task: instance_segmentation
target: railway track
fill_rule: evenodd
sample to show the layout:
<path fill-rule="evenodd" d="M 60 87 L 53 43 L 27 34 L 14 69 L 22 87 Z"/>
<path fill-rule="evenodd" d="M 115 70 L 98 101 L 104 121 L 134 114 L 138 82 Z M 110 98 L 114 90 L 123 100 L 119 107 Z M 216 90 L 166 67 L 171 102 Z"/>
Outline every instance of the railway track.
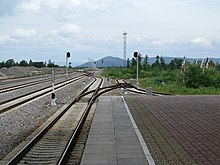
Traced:
<path fill-rule="evenodd" d="M 46 125 L 35 137 L 11 159 L 9 160 L 7 164 L 64 164 L 64 163 L 80 161 L 80 158 L 75 156 L 76 150 L 74 150 L 74 146 L 76 145 L 77 139 L 82 128 L 85 128 L 84 124 L 91 109 L 96 99 L 102 94 L 109 91 L 117 88 L 126 87 L 125 84 L 118 84 L 106 87 L 102 87 L 103 79 L 99 77 L 96 77 L 93 82 L 89 85 L 67 104 L 62 107 L 55 115 L 52 121 Z M 91 114 L 89 120 L 91 123 Z M 84 134 L 84 143 L 86 138 Z M 87 123 L 87 125 L 87 131 L 89 128 Z M 82 146 L 80 143 L 80 149 Z M 78 160 L 72 160 L 76 158 Z"/>
<path fill-rule="evenodd" d="M 70 146 L 72 146 L 80 131 L 91 107 L 94 100 L 92 98 L 89 103 L 85 102 L 85 103 L 80 102 L 78 104 L 74 97 L 68 104 L 64 105 L 56 115 L 53 120 L 44 127 L 25 147 L 21 149 L 22 150 L 10 160 L 7 164 L 36 164 L 34 163 L 43 164 L 56 164 L 65 160 L 65 152 L 67 155 Z M 87 96 L 93 98 L 96 93 L 102 84 L 102 80 L 95 80 L 87 86 L 86 90 L 91 90 L 96 89 L 92 96 Z M 81 93 L 86 91 L 84 89 Z"/>
<path fill-rule="evenodd" d="M 145 94 L 146 96 L 146 90 L 144 89 L 142 89 L 128 83 L 123 79 L 119 79 L 115 80 L 116 84 L 129 84 L 125 89 L 130 92 L 138 94 Z M 152 91 L 152 95 L 155 96 L 159 96 L 170 95 L 172 94 L 168 94 L 155 91 Z"/>
<path fill-rule="evenodd" d="M 98 97 L 104 93 L 108 92 L 117 88 L 132 88 L 133 86 L 126 82 L 104 87 L 102 87 L 103 79 L 97 76 L 91 84 L 90 84 L 69 102 L 62 107 L 54 116 L 46 126 L 41 130 L 14 156 L 10 159 L 8 159 L 7 164 L 64 164 L 72 162 L 80 162 L 80 156 L 82 152 L 76 156 L 76 150 L 79 152 L 77 149 L 74 149 L 75 145 L 82 149 L 84 144 L 86 140 L 86 135 L 82 139 L 80 145 L 76 145 L 77 139 L 81 131 L 85 127 L 84 124 L 91 109 L 94 104 L 93 104 Z M 90 123 L 92 118 L 90 114 Z M 89 128 L 87 123 L 87 132 Z M 79 138 L 81 140 L 81 134 Z"/>
<path fill-rule="evenodd" d="M 38 80 L 26 83 L 21 84 L 8 87 L 1 88 L 0 90 L 0 94 L 11 91 L 26 87 L 35 85 L 43 83 L 48 81 L 49 79 L 50 78 L 46 78 L 44 79 Z"/>
<path fill-rule="evenodd" d="M 52 90 L 51 91 L 51 86 L 48 86 L 41 89 L 28 93 L 25 94 L 17 97 L 6 100 L 0 103 L 0 114 L 5 112 L 13 108 L 28 102 L 29 101 L 30 101 L 43 96 L 46 95 L 50 94 Z M 64 82 L 61 82 L 55 85 L 55 90 L 57 90 L 70 84 L 84 77 L 86 75 L 81 75 L 72 79 L 70 79 Z"/>
<path fill-rule="evenodd" d="M 32 79 L 33 81 L 24 82 L 18 83 L 15 82 L 17 81 L 12 82 L 14 81 L 10 82 L 8 82 L 6 83 L 10 85 L 6 87 L 1 87 L 0 85 L 0 94 L 1 94 L 12 91 L 20 89 L 27 87 L 28 87 L 40 84 L 47 82 L 50 82 L 51 81 L 51 77 L 49 76 L 44 77 L 46 76 Z M 59 78 L 63 78 L 63 75 L 58 75 L 56 76 L 57 80 Z M 10 83 L 13 83 L 11 86 Z"/>

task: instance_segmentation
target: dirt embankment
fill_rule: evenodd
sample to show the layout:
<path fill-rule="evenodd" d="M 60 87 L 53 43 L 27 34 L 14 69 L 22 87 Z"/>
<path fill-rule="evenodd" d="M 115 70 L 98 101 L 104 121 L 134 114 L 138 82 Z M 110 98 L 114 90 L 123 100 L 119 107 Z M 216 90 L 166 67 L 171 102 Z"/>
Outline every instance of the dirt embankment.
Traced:
<path fill-rule="evenodd" d="M 23 77 L 39 75 L 51 73 L 52 68 L 37 68 L 32 66 L 26 67 L 20 67 L 16 66 L 18 67 L 5 68 L 1 68 L 0 71 L 0 79 L 13 78 Z M 59 71 L 57 72 L 64 72 L 62 68 L 60 69 L 55 69 Z"/>

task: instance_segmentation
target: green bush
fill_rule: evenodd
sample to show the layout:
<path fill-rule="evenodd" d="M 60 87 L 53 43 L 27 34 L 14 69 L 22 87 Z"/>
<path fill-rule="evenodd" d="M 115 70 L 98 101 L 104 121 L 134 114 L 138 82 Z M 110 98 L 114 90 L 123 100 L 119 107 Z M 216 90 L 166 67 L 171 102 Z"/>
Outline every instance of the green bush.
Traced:
<path fill-rule="evenodd" d="M 199 67 L 200 66 L 195 66 L 191 65 L 186 71 L 184 74 L 184 78 L 186 87 L 192 88 L 209 87 L 216 86 L 216 79 L 215 81 L 216 76 L 217 76 L 215 71 L 213 70 L 207 70 L 209 69 L 204 70 Z"/>
<path fill-rule="evenodd" d="M 220 94 L 220 73 L 214 70 L 205 69 L 204 71 L 198 66 L 190 65 L 184 72 L 179 69 L 162 70 L 157 68 L 153 68 L 143 69 L 139 71 L 139 79 L 140 87 L 144 89 L 151 86 L 154 91 L 171 94 L 185 95 L 216 94 Z M 131 83 L 136 83 L 135 78 L 136 80 L 136 69 L 131 67 L 132 68 L 105 68 L 103 71 L 102 76 L 115 79 L 129 79 L 134 78 Z M 161 80 L 161 83 L 156 83 L 156 80 Z"/>

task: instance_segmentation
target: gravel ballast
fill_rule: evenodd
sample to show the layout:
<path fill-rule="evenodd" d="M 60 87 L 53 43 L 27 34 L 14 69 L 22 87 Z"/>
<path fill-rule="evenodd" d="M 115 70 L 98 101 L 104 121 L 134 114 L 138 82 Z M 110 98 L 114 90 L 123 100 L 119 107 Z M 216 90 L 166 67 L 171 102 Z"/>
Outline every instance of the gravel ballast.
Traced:
<path fill-rule="evenodd" d="M 90 82 L 94 79 L 89 79 L 86 77 L 73 83 L 55 92 L 56 93 L 56 97 L 58 101 L 58 105 L 52 108 L 50 104 L 51 100 L 51 96 L 50 94 L 27 104 L 5 113 L 0 115 L 0 159 L 4 158 L 10 151 L 20 143 L 28 136 L 38 127 L 44 122 L 60 108 L 71 99 L 81 90 Z M 83 80 L 85 83 L 84 85 Z"/>
<path fill-rule="evenodd" d="M 18 97 L 23 95 L 26 94 L 42 89 L 46 87 L 52 87 L 51 81 L 49 80 L 46 82 L 34 85 L 19 89 L 13 90 L 14 91 L 4 93 L 0 95 L 0 102 L 2 102 L 6 100 Z M 67 79 L 63 78 L 58 78 L 60 79 L 56 79 L 55 85 L 61 82 L 63 82 Z M 72 78 L 76 77 L 76 75 L 72 77 Z"/>

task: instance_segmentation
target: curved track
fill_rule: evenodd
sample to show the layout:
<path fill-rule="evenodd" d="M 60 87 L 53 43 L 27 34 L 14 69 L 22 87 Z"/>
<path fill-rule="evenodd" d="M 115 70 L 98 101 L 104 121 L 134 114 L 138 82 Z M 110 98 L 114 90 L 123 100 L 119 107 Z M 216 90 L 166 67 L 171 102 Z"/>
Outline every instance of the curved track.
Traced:
<path fill-rule="evenodd" d="M 92 105 L 93 99 L 90 100 L 89 104 L 81 103 L 77 104 L 75 98 L 68 103 L 68 104 L 61 108 L 61 109 L 54 119 L 43 129 L 15 156 L 7 164 L 27 164 L 25 163 L 32 164 L 36 163 L 43 164 L 55 164 L 58 162 L 62 162 L 65 158 L 65 151 L 68 151 L 68 147 L 65 146 L 69 146 L 73 145 L 66 142 L 70 141 L 67 139 L 73 139 L 73 141 L 77 137 L 89 111 Z M 97 92 L 102 83 L 102 79 L 97 86 L 96 84 L 96 90 Z M 86 89 L 88 89 L 95 84 L 94 80 Z M 92 96 L 92 99 L 96 94 L 95 91 Z M 85 93 L 85 90 L 81 91 Z"/>
<path fill-rule="evenodd" d="M 116 82 L 116 84 L 128 84 L 126 85 L 129 87 L 123 88 L 130 92 L 138 94 L 145 94 L 146 96 L 146 90 L 144 89 L 139 88 L 126 82 L 126 81 L 122 79 L 118 79 L 114 82 Z M 162 93 L 160 92 L 152 91 L 152 95 L 155 96 L 172 95 L 170 94 Z"/>
<path fill-rule="evenodd" d="M 70 156 L 73 149 L 75 145 L 80 132 L 93 104 L 98 97 L 102 94 L 114 89 L 119 88 L 134 88 L 137 90 L 143 91 L 143 90 L 136 88 L 128 83 L 124 82 L 119 82 L 113 86 L 102 87 L 103 79 L 99 77 L 95 77 L 93 82 L 89 85 L 67 104 L 66 104 L 56 113 L 54 118 L 35 136 L 30 141 L 27 145 L 18 152 L 7 164 L 63 164 L 69 162 Z"/>

